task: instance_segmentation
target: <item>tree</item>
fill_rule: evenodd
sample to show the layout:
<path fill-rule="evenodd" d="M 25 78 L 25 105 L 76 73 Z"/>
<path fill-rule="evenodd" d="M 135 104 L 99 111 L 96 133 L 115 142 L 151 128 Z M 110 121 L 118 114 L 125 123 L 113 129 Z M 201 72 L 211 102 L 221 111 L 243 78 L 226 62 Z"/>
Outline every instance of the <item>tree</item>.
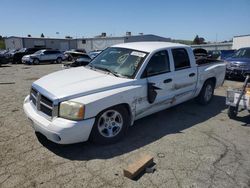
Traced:
<path fill-rule="evenodd" d="M 41 34 L 41 38 L 44 38 L 45 37 L 43 33 Z"/>
<path fill-rule="evenodd" d="M 205 39 L 202 37 L 198 37 L 200 36 L 196 35 L 193 41 L 193 44 L 205 44 Z"/>
<path fill-rule="evenodd" d="M 193 44 L 199 44 L 199 37 L 200 36 L 196 35 L 193 41 Z"/>
<path fill-rule="evenodd" d="M 26 36 L 31 37 L 33 37 L 29 34 Z"/>
<path fill-rule="evenodd" d="M 0 40 L 4 39 L 3 38 L 1 34 L 0 36 Z"/>

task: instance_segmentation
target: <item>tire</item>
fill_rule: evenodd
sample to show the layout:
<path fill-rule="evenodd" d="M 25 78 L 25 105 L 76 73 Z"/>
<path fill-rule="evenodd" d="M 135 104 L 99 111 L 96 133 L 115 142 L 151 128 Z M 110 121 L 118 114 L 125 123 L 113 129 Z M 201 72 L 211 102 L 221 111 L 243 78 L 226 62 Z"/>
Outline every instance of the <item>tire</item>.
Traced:
<path fill-rule="evenodd" d="M 197 102 L 201 104 L 202 105 L 206 105 L 210 103 L 213 97 L 214 91 L 214 82 L 210 80 L 207 80 L 204 84 L 197 98 L 196 97 Z"/>
<path fill-rule="evenodd" d="M 58 57 L 56 60 L 56 63 L 60 64 L 61 62 L 62 64 L 62 58 Z"/>
<path fill-rule="evenodd" d="M 69 56 L 67 59 L 68 61 L 72 61 L 73 59 L 73 58 Z"/>
<path fill-rule="evenodd" d="M 130 120 L 127 109 L 121 106 L 116 106 L 107 109 L 98 114 L 96 118 L 95 122 L 90 135 L 90 140 L 95 143 L 98 144 L 112 144 L 118 141 L 123 138 L 129 126 L 129 120 Z"/>
<path fill-rule="evenodd" d="M 233 106 L 229 106 L 228 109 L 227 113 L 229 118 L 232 119 L 236 118 L 237 114 L 236 109 L 237 108 Z"/>
<path fill-rule="evenodd" d="M 37 64 L 41 64 L 40 63 L 39 59 L 35 58 L 37 59 L 34 59 L 32 64 L 39 65 Z"/>

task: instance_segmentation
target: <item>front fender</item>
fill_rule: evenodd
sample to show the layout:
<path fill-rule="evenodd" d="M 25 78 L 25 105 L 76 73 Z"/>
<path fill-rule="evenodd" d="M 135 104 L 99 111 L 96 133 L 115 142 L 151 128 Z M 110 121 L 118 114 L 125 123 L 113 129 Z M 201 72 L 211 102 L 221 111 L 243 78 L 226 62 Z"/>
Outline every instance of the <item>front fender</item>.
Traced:
<path fill-rule="evenodd" d="M 85 106 L 85 119 L 91 118 L 96 116 L 102 111 L 113 106 L 114 106 L 122 104 L 126 104 L 129 108 L 130 113 L 131 117 L 131 123 L 133 122 L 136 110 L 136 103 L 138 96 L 136 96 L 140 93 L 138 92 L 139 88 L 138 86 L 126 86 L 128 87 L 124 87 L 110 90 L 93 94 L 73 99 L 71 100 L 73 101 L 83 103 Z"/>

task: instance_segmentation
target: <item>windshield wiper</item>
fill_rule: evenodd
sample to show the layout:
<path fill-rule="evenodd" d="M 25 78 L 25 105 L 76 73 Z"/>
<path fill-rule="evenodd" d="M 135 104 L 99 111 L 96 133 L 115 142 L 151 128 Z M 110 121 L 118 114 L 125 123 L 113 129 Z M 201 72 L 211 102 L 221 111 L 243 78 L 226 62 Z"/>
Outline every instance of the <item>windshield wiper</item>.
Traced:
<path fill-rule="evenodd" d="M 118 77 L 120 77 L 119 74 L 118 74 L 115 72 L 107 68 L 101 67 L 95 67 L 97 66 L 93 67 L 92 65 L 93 68 L 102 70 L 103 71 L 110 73 L 115 76 Z"/>
<path fill-rule="evenodd" d="M 128 78 L 130 76 L 120 74 L 107 68 L 95 66 L 89 64 L 89 65 L 86 66 L 90 68 L 90 69 L 97 70 L 97 69 L 110 73 L 115 76 L 118 77 Z"/>

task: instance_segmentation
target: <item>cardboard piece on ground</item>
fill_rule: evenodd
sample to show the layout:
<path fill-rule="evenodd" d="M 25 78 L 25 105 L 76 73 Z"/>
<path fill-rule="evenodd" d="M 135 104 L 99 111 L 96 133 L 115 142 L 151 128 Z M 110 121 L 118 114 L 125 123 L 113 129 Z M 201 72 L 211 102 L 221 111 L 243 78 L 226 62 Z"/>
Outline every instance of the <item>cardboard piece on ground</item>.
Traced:
<path fill-rule="evenodd" d="M 139 175 L 144 169 L 152 164 L 153 164 L 153 157 L 149 155 L 145 155 L 141 156 L 137 161 L 135 161 L 129 165 L 128 166 L 128 167 L 123 169 L 124 176 L 130 179 L 133 179 Z"/>

